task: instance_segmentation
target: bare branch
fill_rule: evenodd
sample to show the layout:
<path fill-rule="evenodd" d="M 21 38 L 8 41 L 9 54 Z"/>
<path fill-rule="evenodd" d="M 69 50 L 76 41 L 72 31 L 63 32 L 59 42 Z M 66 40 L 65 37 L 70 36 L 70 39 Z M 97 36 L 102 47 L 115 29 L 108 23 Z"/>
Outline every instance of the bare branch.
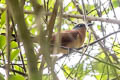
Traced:
<path fill-rule="evenodd" d="M 9 12 L 10 11 L 14 21 L 17 25 L 18 27 L 18 32 L 22 41 L 24 46 L 27 59 L 28 65 L 29 76 L 30 80 L 39 80 L 39 76 L 37 66 L 37 59 L 33 49 L 33 44 L 29 34 L 30 34 L 28 30 L 27 31 L 27 27 L 25 23 L 23 9 L 21 8 L 19 3 L 18 0 L 6 0 L 8 8 Z"/>
<path fill-rule="evenodd" d="M 86 15 L 86 19 L 92 21 L 98 21 L 110 23 L 116 24 L 120 24 L 120 20 L 112 19 L 99 17 L 89 16 Z M 69 14 L 63 13 L 63 18 L 67 18 L 71 17 L 72 18 L 83 19 L 84 17 L 84 15 L 79 15 Z M 25 10 L 23 11 L 27 14 L 33 14 L 33 11 L 29 11 Z M 47 13 L 45 14 L 49 16 L 53 13 L 49 12 Z M 5 10 L 5 8 L 0 8 L 0 10 Z"/>
<path fill-rule="evenodd" d="M 57 15 L 58 8 L 59 4 L 59 0 L 56 0 L 55 5 L 53 11 L 51 15 L 51 17 L 48 24 L 47 29 L 48 27 L 48 34 L 49 32 L 48 36 L 49 38 L 47 39 L 50 39 L 52 35 L 55 22 Z"/>
<path fill-rule="evenodd" d="M 7 9 L 6 14 L 6 37 L 7 41 L 6 39 L 7 47 L 7 63 L 6 68 L 7 68 L 6 72 L 7 76 L 7 80 L 9 80 L 9 75 L 10 63 L 10 27 L 9 23 L 10 19 L 9 12 Z"/>

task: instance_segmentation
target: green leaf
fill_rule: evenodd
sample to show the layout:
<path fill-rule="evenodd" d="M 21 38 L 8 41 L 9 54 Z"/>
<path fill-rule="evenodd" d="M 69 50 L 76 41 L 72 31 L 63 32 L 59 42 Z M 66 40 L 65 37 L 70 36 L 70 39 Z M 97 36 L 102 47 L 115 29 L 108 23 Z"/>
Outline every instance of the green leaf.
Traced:
<path fill-rule="evenodd" d="M 3 24 L 5 24 L 6 15 L 6 11 L 4 11 L 1 16 L 1 26 L 2 28 Z"/>
<path fill-rule="evenodd" d="M 43 75 L 43 80 L 49 80 L 49 77 L 47 75 Z"/>
<path fill-rule="evenodd" d="M 14 65 L 14 69 L 18 71 L 23 72 L 23 68 L 17 65 Z"/>
<path fill-rule="evenodd" d="M 5 0 L 0 0 L 1 3 L 5 3 Z"/>
<path fill-rule="evenodd" d="M 98 30 L 101 30 L 101 26 L 99 25 L 97 26 Z"/>
<path fill-rule="evenodd" d="M 0 80 L 5 80 L 3 75 L 0 73 Z"/>
<path fill-rule="evenodd" d="M 120 52 L 120 45 L 117 43 L 116 42 L 114 47 L 113 45 L 113 50 L 116 52 Z"/>
<path fill-rule="evenodd" d="M 24 9 L 27 10 L 32 10 L 33 9 L 32 5 L 29 0 L 26 0 L 26 4 L 24 5 Z"/>
<path fill-rule="evenodd" d="M 33 34 L 35 34 L 37 30 L 36 28 L 33 28 L 29 31 Z"/>
<path fill-rule="evenodd" d="M 11 43 L 11 48 L 17 48 L 18 46 L 17 42 L 13 41 Z"/>
<path fill-rule="evenodd" d="M 37 0 L 39 4 L 43 4 L 43 1 L 41 0 Z"/>
<path fill-rule="evenodd" d="M 28 26 L 32 26 L 33 23 L 35 19 L 34 20 L 34 16 L 30 15 L 28 16 L 27 16 L 25 20 Z"/>
<path fill-rule="evenodd" d="M 49 6 L 49 11 L 53 11 L 54 6 L 55 2 L 55 0 L 51 0 L 49 1 L 49 5 L 48 8 Z"/>
<path fill-rule="evenodd" d="M 75 68 L 78 68 L 73 72 L 74 73 L 72 74 L 77 73 L 77 75 L 74 75 L 82 80 L 82 79 L 85 75 L 86 73 L 87 75 L 86 71 L 88 70 L 84 71 L 83 69 L 84 63 L 83 65 L 84 62 L 83 60 L 82 64 L 76 64 L 79 66 Z"/>
<path fill-rule="evenodd" d="M 107 80 L 108 76 L 109 75 L 101 75 L 103 76 L 99 75 L 96 75 L 97 80 Z"/>
<path fill-rule="evenodd" d="M 22 76 L 17 74 L 18 75 L 10 75 L 9 80 L 24 80 L 26 79 Z"/>
<path fill-rule="evenodd" d="M 11 53 L 10 60 L 12 61 L 17 57 L 19 52 L 21 51 L 17 49 L 13 49 Z"/>
<path fill-rule="evenodd" d="M 106 65 L 102 63 L 97 63 L 93 66 L 95 70 L 101 73 L 103 72 L 103 68 Z M 104 70 L 106 70 L 105 68 Z M 96 66 L 97 66 L 97 67 Z M 105 71 L 104 71 L 105 72 Z"/>
<path fill-rule="evenodd" d="M 103 59 L 105 59 L 105 53 L 101 53 L 96 57 Z"/>
<path fill-rule="evenodd" d="M 69 7 L 73 5 L 73 3 L 71 1 L 64 9 L 64 11 L 68 11 Z"/>
<path fill-rule="evenodd" d="M 2 35 L 0 35 L 0 49 L 3 49 L 5 45 L 6 41 L 6 37 Z"/>
<path fill-rule="evenodd" d="M 119 7 L 119 3 L 118 0 L 112 0 L 113 6 L 116 7 L 114 8 Z"/>
<path fill-rule="evenodd" d="M 65 73 L 65 77 L 66 76 L 71 72 L 70 68 L 66 65 L 64 65 L 64 69 L 68 74 Z"/>

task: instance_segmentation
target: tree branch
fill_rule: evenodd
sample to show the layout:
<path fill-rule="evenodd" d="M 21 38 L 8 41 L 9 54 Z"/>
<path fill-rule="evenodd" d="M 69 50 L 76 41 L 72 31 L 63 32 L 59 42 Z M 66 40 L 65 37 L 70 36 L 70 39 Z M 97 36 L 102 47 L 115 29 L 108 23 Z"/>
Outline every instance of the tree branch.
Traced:
<path fill-rule="evenodd" d="M 9 11 L 7 9 L 6 14 L 6 40 L 7 48 L 6 46 L 7 50 L 7 63 L 6 70 L 7 80 L 9 80 L 9 76 L 10 64 L 10 49 L 11 51 L 10 46 L 10 33 L 11 35 L 10 30 L 10 26 L 9 22 L 10 20 Z"/>
<path fill-rule="evenodd" d="M 110 23 L 116 24 L 120 24 L 120 20 L 112 19 L 99 17 L 89 16 L 86 15 L 86 19 L 92 21 L 98 21 Z M 70 18 L 68 17 L 74 18 L 83 19 L 84 17 L 84 15 L 79 15 L 69 14 L 63 13 L 63 16 L 61 17 L 66 18 Z M 33 14 L 33 11 L 24 10 L 25 13 L 28 14 Z M 49 16 L 53 13 L 49 12 L 45 14 L 47 15 L 48 16 Z M 0 8 L 0 10 L 5 10 L 5 8 Z"/>
<path fill-rule="evenodd" d="M 28 69 L 29 79 L 32 80 L 40 80 L 39 77 L 37 66 L 37 61 L 36 56 L 33 49 L 33 44 L 29 34 L 30 34 L 28 30 L 27 31 L 27 27 L 25 23 L 24 16 L 23 8 L 21 8 L 19 3 L 18 0 L 6 0 L 8 8 L 8 9 L 11 13 L 13 17 L 14 22 L 17 24 L 18 28 L 18 32 L 21 39 L 23 43 L 27 59 L 28 65 Z"/>
<path fill-rule="evenodd" d="M 48 29 L 48 39 L 50 39 L 52 35 L 55 22 L 57 15 L 58 8 L 59 4 L 59 0 L 56 0 L 55 5 L 53 11 L 51 15 L 51 17 L 48 24 L 47 29 L 48 27 L 47 31 Z"/>

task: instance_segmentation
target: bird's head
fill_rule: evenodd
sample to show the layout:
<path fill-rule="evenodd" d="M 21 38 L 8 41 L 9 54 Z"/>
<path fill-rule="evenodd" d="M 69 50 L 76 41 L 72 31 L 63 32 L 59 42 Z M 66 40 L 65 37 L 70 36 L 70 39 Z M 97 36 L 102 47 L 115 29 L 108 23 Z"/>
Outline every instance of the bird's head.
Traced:
<path fill-rule="evenodd" d="M 73 29 L 78 29 L 88 26 L 92 26 L 93 24 L 92 23 L 88 23 L 87 25 L 83 23 L 79 23 L 81 24 L 77 24 Z"/>

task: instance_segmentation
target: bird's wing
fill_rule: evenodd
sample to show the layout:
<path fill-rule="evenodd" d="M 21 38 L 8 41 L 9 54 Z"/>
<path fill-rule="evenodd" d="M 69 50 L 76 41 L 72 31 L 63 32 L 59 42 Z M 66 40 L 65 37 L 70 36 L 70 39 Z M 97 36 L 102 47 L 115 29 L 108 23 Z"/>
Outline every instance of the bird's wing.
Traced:
<path fill-rule="evenodd" d="M 72 31 L 65 31 L 60 33 L 61 37 L 61 46 L 65 46 L 70 43 L 74 41 L 75 39 L 76 41 L 76 39 L 79 34 L 79 32 L 74 30 L 70 30 Z M 53 45 L 56 39 L 56 34 L 53 34 L 51 41 L 51 42 Z"/>

